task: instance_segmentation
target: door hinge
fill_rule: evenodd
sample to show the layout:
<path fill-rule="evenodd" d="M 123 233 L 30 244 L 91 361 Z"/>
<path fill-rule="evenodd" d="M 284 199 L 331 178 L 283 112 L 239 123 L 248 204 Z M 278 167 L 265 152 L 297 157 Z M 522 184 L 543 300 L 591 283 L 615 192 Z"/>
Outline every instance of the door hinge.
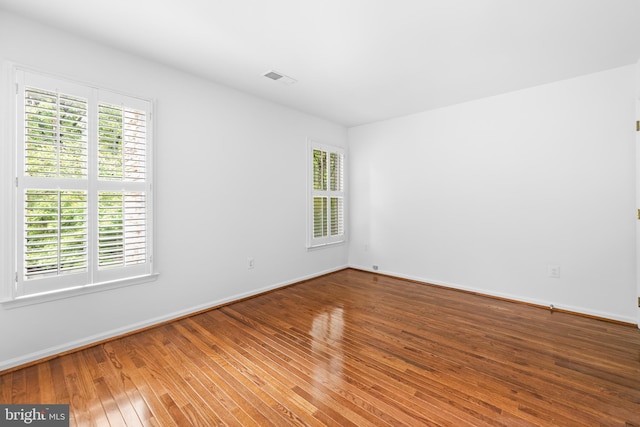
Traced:
<path fill-rule="evenodd" d="M 18 272 L 16 272 L 15 275 L 15 281 L 17 284 L 19 280 L 18 276 Z M 639 299 L 640 301 L 640 298 Z"/>
<path fill-rule="evenodd" d="M 636 123 L 636 131 L 640 131 L 640 120 L 637 120 Z"/>
<path fill-rule="evenodd" d="M 640 309 L 640 295 L 638 298 L 638 306 Z"/>

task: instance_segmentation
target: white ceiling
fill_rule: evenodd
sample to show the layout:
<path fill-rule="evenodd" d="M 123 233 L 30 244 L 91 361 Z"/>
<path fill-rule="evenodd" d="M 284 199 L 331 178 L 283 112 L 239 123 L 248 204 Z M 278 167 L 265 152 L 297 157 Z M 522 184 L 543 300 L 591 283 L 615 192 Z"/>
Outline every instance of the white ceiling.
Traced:
<path fill-rule="evenodd" d="M 97 41 L 183 70 L 270 100 L 349 126 L 400 116 L 634 63 L 640 58 L 640 0 L 105 0 L 0 0 L 0 8 L 55 26 Z M 297 79 L 298 83 L 288 86 L 266 79 L 263 74 L 272 69 Z"/>

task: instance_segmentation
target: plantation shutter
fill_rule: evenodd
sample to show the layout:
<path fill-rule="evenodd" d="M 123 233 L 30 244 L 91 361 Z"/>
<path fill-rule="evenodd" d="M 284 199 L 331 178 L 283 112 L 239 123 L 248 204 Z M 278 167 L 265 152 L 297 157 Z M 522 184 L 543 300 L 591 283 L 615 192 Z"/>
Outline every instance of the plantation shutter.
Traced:
<path fill-rule="evenodd" d="M 105 180 L 112 180 L 136 182 L 144 182 L 146 175 L 146 140 L 147 130 L 146 115 L 144 111 L 120 106 L 101 103 L 98 107 L 99 135 L 98 146 L 98 160 L 99 178 Z"/>
<path fill-rule="evenodd" d="M 98 209 L 99 213 L 98 220 L 98 264 L 101 268 L 129 266 L 145 262 L 146 248 L 146 205 L 144 192 L 98 192 Z"/>
<path fill-rule="evenodd" d="M 311 143 L 311 221 L 310 234 L 308 246 L 313 247 L 344 241 L 345 228 L 344 205 L 344 155 L 341 149 Z"/>
<path fill-rule="evenodd" d="M 151 223 L 150 102 L 22 70 L 16 69 L 17 95 L 16 109 L 17 165 L 16 190 L 16 258 L 17 264 L 15 297 L 24 296 L 121 280 L 151 274 Z"/>
<path fill-rule="evenodd" d="M 151 220 L 149 207 L 151 190 L 149 154 L 150 106 L 146 101 L 130 98 L 123 98 L 115 94 L 101 93 L 97 108 L 97 215 L 96 270 L 95 275 L 99 281 L 116 280 L 123 277 L 147 274 L 150 263 L 150 247 L 151 243 L 149 229 Z"/>
<path fill-rule="evenodd" d="M 86 272 L 88 267 L 87 246 L 87 193 L 83 191 L 71 191 L 27 189 L 25 200 L 25 273 L 26 278 L 32 278 L 78 272 Z"/>
<path fill-rule="evenodd" d="M 87 128 L 87 100 L 81 98 L 40 89 L 27 87 L 24 94 L 25 122 L 24 131 L 25 145 L 24 166 L 26 175 L 36 177 L 87 178 L 87 151 L 88 147 Z"/>

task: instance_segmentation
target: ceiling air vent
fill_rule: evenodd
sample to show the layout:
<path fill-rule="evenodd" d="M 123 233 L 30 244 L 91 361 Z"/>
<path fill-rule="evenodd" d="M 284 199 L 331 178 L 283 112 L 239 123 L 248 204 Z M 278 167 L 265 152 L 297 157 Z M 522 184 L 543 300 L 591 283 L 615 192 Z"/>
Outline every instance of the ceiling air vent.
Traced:
<path fill-rule="evenodd" d="M 271 70 L 264 74 L 265 77 L 286 85 L 291 85 L 297 82 L 298 81 L 294 79 L 281 73 Z"/>

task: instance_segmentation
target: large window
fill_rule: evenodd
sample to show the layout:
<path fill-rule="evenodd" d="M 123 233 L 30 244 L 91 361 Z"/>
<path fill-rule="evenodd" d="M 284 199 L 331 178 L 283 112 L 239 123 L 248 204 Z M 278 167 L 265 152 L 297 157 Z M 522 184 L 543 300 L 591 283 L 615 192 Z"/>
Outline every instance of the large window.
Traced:
<path fill-rule="evenodd" d="M 152 187 L 151 102 L 42 75 L 37 73 L 16 69 L 15 184 L 15 285 L 11 293 L 11 299 L 91 286 L 120 283 L 152 275 Z"/>
<path fill-rule="evenodd" d="M 344 184 L 344 153 L 340 148 L 322 145 L 310 142 L 310 211 L 308 247 L 316 247 L 345 241 L 345 207 Z"/>

